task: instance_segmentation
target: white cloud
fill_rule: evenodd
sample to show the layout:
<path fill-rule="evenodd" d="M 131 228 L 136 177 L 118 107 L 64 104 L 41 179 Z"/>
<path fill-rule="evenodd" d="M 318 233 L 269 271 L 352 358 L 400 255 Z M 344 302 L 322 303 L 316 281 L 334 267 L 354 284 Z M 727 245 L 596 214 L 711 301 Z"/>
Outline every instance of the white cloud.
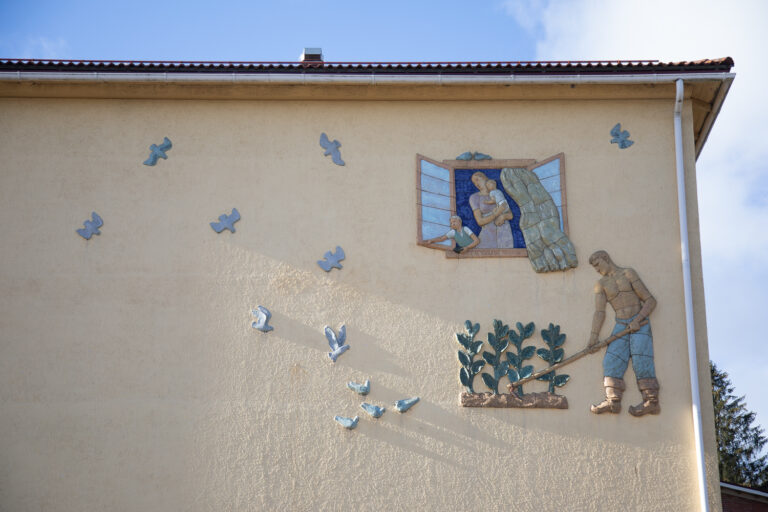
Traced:
<path fill-rule="evenodd" d="M 53 39 L 42 37 L 36 37 L 34 38 L 29 38 L 21 51 L 20 58 L 33 59 L 64 59 L 69 58 L 69 45 L 63 38 Z"/>
<path fill-rule="evenodd" d="M 546 5 L 546 0 L 507 0 L 502 2 L 502 6 L 509 15 L 513 17 L 519 26 L 530 33 L 536 32 L 542 25 L 540 14 Z"/>
<path fill-rule="evenodd" d="M 701 229 L 708 306 L 709 344 L 713 360 L 730 373 L 738 393 L 747 395 L 748 405 L 758 413 L 758 419 L 768 427 L 768 397 L 758 392 L 765 381 L 758 368 L 768 368 L 768 353 L 759 334 L 751 337 L 739 334 L 751 331 L 757 319 L 765 317 L 763 309 L 768 303 L 768 269 L 765 264 L 768 252 L 768 143 L 768 104 L 760 96 L 768 80 L 765 51 L 768 46 L 768 32 L 764 27 L 768 14 L 768 2 L 754 0 L 725 3 L 713 0 L 677 1 L 647 0 L 643 2 L 550 0 L 546 2 L 504 2 L 504 8 L 521 26 L 537 27 L 537 58 L 541 60 L 627 59 L 692 60 L 730 56 L 734 58 L 737 75 L 717 121 L 697 164 Z"/>

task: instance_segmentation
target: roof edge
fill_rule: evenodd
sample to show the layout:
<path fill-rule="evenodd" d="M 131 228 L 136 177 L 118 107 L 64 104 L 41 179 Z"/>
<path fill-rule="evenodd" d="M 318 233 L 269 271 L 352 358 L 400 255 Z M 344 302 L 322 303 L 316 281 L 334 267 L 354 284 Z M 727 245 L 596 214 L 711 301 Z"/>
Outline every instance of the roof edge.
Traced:
<path fill-rule="evenodd" d="M 381 75 L 373 73 L 361 74 L 295 74 L 273 73 L 181 73 L 115 72 L 6 71 L 0 70 L 0 81 L 25 82 L 66 82 L 181 83 L 280 84 L 300 84 L 305 85 L 320 84 L 371 85 L 404 84 L 409 85 L 449 85 L 453 84 L 492 85 L 531 84 L 596 84 L 671 83 L 677 80 L 692 81 L 732 80 L 735 75 L 728 73 L 672 73 L 600 74 L 565 73 L 533 75 L 506 74 L 498 75 L 470 75 L 464 76 L 433 74 L 403 74 Z"/>
<path fill-rule="evenodd" d="M 73 60 L 0 58 L 0 71 L 98 72 L 108 71 L 123 73 L 137 72 L 156 73 L 180 73 L 189 72 L 209 74 L 226 73 L 263 73 L 314 74 L 374 73 L 383 74 L 498 74 L 616 73 L 621 74 L 654 73 L 729 72 L 734 64 L 732 57 L 717 58 L 692 61 L 662 62 L 655 60 L 605 60 L 583 61 L 529 61 L 433 62 L 256 62 L 237 61 L 227 62 L 203 61 L 152 61 L 130 60 Z"/>
<path fill-rule="evenodd" d="M 717 118 L 734 79 L 733 74 L 723 79 L 720 84 L 719 88 L 711 105 L 711 108 L 705 119 L 699 135 L 695 142 L 695 159 L 698 160 L 712 128 Z"/>

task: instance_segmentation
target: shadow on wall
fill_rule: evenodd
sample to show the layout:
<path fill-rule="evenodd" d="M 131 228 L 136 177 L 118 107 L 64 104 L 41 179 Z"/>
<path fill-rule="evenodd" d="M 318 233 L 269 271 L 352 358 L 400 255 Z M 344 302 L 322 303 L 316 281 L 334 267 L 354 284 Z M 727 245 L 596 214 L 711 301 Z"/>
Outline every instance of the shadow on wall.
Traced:
<path fill-rule="evenodd" d="M 368 374 L 373 370 L 365 367 L 363 360 L 372 360 L 377 361 L 375 371 L 396 375 L 402 377 L 409 377 L 408 372 L 398 364 L 395 356 L 380 347 L 377 338 L 356 330 L 353 324 L 347 324 L 347 343 L 351 348 L 339 357 L 336 362 L 332 363 L 328 355 L 331 350 L 324 333 L 301 322 L 276 311 L 272 317 L 272 323 L 279 326 L 279 335 L 287 341 L 310 349 L 315 352 L 322 353 L 322 357 L 327 364 L 352 368 Z M 341 324 L 336 325 L 328 324 L 331 328 L 337 331 Z"/>

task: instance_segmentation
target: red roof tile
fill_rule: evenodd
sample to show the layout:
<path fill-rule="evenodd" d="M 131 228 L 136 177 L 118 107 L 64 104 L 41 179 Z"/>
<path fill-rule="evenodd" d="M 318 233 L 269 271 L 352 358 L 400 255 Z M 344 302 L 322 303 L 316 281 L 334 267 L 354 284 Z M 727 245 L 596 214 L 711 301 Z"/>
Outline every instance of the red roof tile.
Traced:
<path fill-rule="evenodd" d="M 331 74 L 465 74 L 489 75 L 496 74 L 530 75 L 543 74 L 553 75 L 564 74 L 608 74 L 729 72 L 735 62 L 729 57 L 717 59 L 707 59 L 694 61 L 664 62 L 653 60 L 558 61 L 476 62 L 222 62 L 200 61 L 135 61 L 0 59 L 0 71 L 37 72 L 127 72 L 156 73 L 242 73 Z"/>

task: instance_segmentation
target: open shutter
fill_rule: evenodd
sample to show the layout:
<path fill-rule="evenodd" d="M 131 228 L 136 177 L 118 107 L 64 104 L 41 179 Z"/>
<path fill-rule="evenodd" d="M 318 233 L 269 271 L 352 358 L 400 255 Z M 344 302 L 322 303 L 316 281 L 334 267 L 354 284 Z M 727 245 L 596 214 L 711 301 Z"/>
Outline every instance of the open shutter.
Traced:
<path fill-rule="evenodd" d="M 565 188 L 565 169 L 564 154 L 560 153 L 547 159 L 528 166 L 528 169 L 534 173 L 539 179 L 542 185 L 552 198 L 559 212 L 561 229 L 567 236 L 568 232 L 567 210 Z"/>
<path fill-rule="evenodd" d="M 442 250 L 453 245 L 450 239 L 438 244 L 428 244 L 423 241 L 444 235 L 450 230 L 450 218 L 455 210 L 455 198 L 453 188 L 452 170 L 447 166 L 417 154 L 417 200 L 418 222 L 418 245 Z"/>

